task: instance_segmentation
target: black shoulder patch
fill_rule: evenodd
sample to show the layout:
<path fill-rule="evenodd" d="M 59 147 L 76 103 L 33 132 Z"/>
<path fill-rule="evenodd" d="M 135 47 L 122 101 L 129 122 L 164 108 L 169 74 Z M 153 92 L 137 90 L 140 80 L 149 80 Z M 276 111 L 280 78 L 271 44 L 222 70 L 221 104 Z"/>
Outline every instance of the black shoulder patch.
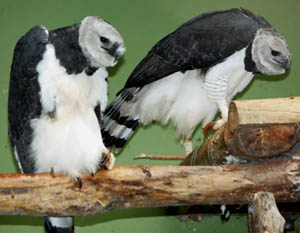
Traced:
<path fill-rule="evenodd" d="M 251 44 L 247 47 L 245 56 L 244 60 L 245 70 L 249 72 L 255 73 L 259 73 L 258 68 L 257 70 L 255 62 L 252 59 L 251 48 L 252 50 L 252 44 Z"/>
<path fill-rule="evenodd" d="M 78 41 L 79 35 L 79 25 L 75 23 L 75 25 L 67 27 L 57 29 L 50 32 L 50 38 L 49 36 L 50 43 L 54 44 L 56 56 L 59 60 L 61 65 L 66 69 L 68 74 L 77 74 L 83 72 L 89 65 L 87 60 L 82 51 Z"/>

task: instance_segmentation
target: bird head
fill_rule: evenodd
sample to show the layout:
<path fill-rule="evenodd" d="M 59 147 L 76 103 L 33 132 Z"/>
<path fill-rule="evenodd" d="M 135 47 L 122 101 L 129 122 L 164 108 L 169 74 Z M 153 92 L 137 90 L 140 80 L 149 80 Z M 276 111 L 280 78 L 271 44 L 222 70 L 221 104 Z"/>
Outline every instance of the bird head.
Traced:
<path fill-rule="evenodd" d="M 92 66 L 97 67 L 107 67 L 114 66 L 122 56 L 125 51 L 124 43 L 123 39 L 118 31 L 110 24 L 106 21 L 100 18 L 93 16 L 86 16 L 81 22 L 79 29 L 79 44 L 84 54 L 90 62 Z"/>
<path fill-rule="evenodd" d="M 289 68 L 291 60 L 291 55 L 287 47 L 287 44 L 285 40 L 275 29 L 269 28 L 263 28 L 258 30 L 255 37 L 253 41 L 252 50 L 251 52 L 253 61 L 254 61 L 259 72 L 263 74 L 270 75 L 279 75 L 285 73 L 287 68 Z"/>

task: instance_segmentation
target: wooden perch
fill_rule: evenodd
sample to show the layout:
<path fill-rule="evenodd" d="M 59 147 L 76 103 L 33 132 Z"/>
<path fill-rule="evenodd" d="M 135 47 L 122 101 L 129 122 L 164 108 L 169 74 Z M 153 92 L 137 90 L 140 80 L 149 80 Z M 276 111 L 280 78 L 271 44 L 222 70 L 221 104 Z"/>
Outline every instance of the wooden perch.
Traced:
<path fill-rule="evenodd" d="M 285 220 L 278 211 L 274 197 L 273 193 L 263 192 L 258 192 L 253 195 L 250 202 L 248 207 L 249 211 L 248 216 L 249 227 L 250 233 L 283 233 L 284 231 Z"/>
<path fill-rule="evenodd" d="M 234 114 L 237 114 L 239 118 L 239 124 L 253 124 L 276 123 L 298 123 L 300 120 L 300 97 L 290 97 L 286 98 L 276 98 L 264 99 L 248 100 L 232 101 L 229 112 L 238 111 Z"/>
<path fill-rule="evenodd" d="M 256 100 L 234 101 L 230 104 L 228 116 L 228 122 L 222 127 L 202 145 L 187 157 L 181 164 L 184 165 L 213 165 L 225 163 L 228 155 L 232 155 L 236 157 L 250 159 L 254 159 L 278 156 L 299 156 L 300 152 L 300 97 L 291 97 L 289 98 L 268 99 Z"/>
<path fill-rule="evenodd" d="M 230 104 L 228 115 L 228 122 L 218 130 L 205 142 L 182 161 L 181 165 L 217 165 L 229 163 L 248 163 L 244 166 L 250 166 L 250 161 L 260 161 L 267 166 L 267 161 L 270 161 L 270 157 L 280 159 L 299 158 L 300 152 L 300 97 L 294 97 L 290 98 L 268 99 L 256 100 L 234 101 Z M 271 190 L 265 190 L 272 193 L 259 192 L 252 195 L 250 199 L 249 223 L 250 232 L 257 232 L 261 233 L 272 232 L 276 233 L 283 232 L 284 220 L 277 209 L 275 200 Z M 180 208 L 179 212 L 187 214 L 191 212 L 189 208 Z"/>
<path fill-rule="evenodd" d="M 13 215 L 64 216 L 83 216 L 106 212 L 113 209 L 146 207 L 173 206 L 202 204 L 206 205 L 215 204 L 243 204 L 248 203 L 252 194 L 258 191 L 267 191 L 273 193 L 277 202 L 300 202 L 300 160 L 280 160 L 276 159 L 261 163 L 217 166 L 130 166 L 119 166 L 110 171 L 100 171 L 93 177 L 88 175 L 82 178 L 83 185 L 80 190 L 76 181 L 65 176 L 54 176 L 50 174 L 38 174 L 34 175 L 18 174 L 6 174 L 0 175 L 0 214 Z"/>

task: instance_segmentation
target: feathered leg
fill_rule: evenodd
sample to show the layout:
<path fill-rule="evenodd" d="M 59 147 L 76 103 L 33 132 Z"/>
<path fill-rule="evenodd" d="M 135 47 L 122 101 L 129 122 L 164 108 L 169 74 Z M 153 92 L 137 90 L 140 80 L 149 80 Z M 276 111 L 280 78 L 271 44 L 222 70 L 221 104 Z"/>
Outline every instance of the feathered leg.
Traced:
<path fill-rule="evenodd" d="M 183 142 L 185 153 L 186 156 L 189 154 L 193 151 L 192 138 L 190 137 L 184 137 Z"/>

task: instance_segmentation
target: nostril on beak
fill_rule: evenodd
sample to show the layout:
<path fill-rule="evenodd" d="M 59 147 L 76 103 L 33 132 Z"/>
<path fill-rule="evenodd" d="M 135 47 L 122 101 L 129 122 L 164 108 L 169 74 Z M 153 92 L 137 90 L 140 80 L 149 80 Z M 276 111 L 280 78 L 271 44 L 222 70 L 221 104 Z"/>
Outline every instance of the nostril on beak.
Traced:
<path fill-rule="evenodd" d="M 282 64 L 283 68 L 287 69 L 288 67 L 289 69 L 290 64 L 290 60 L 291 62 L 290 57 L 286 57 L 283 61 Z"/>
<path fill-rule="evenodd" d="M 109 54 L 114 57 L 116 57 L 118 55 L 117 52 L 118 47 L 119 49 L 119 45 L 116 41 L 114 44 L 108 47 L 103 47 L 103 46 L 101 47 L 109 53 L 107 54 Z"/>
<path fill-rule="evenodd" d="M 120 45 L 116 42 L 111 46 L 110 51 L 110 52 L 112 55 L 115 54 L 119 46 Z"/>
<path fill-rule="evenodd" d="M 284 69 L 285 69 L 289 68 L 291 60 L 291 56 L 290 55 L 288 56 L 281 56 L 276 59 L 272 59 L 277 63 Z"/>

